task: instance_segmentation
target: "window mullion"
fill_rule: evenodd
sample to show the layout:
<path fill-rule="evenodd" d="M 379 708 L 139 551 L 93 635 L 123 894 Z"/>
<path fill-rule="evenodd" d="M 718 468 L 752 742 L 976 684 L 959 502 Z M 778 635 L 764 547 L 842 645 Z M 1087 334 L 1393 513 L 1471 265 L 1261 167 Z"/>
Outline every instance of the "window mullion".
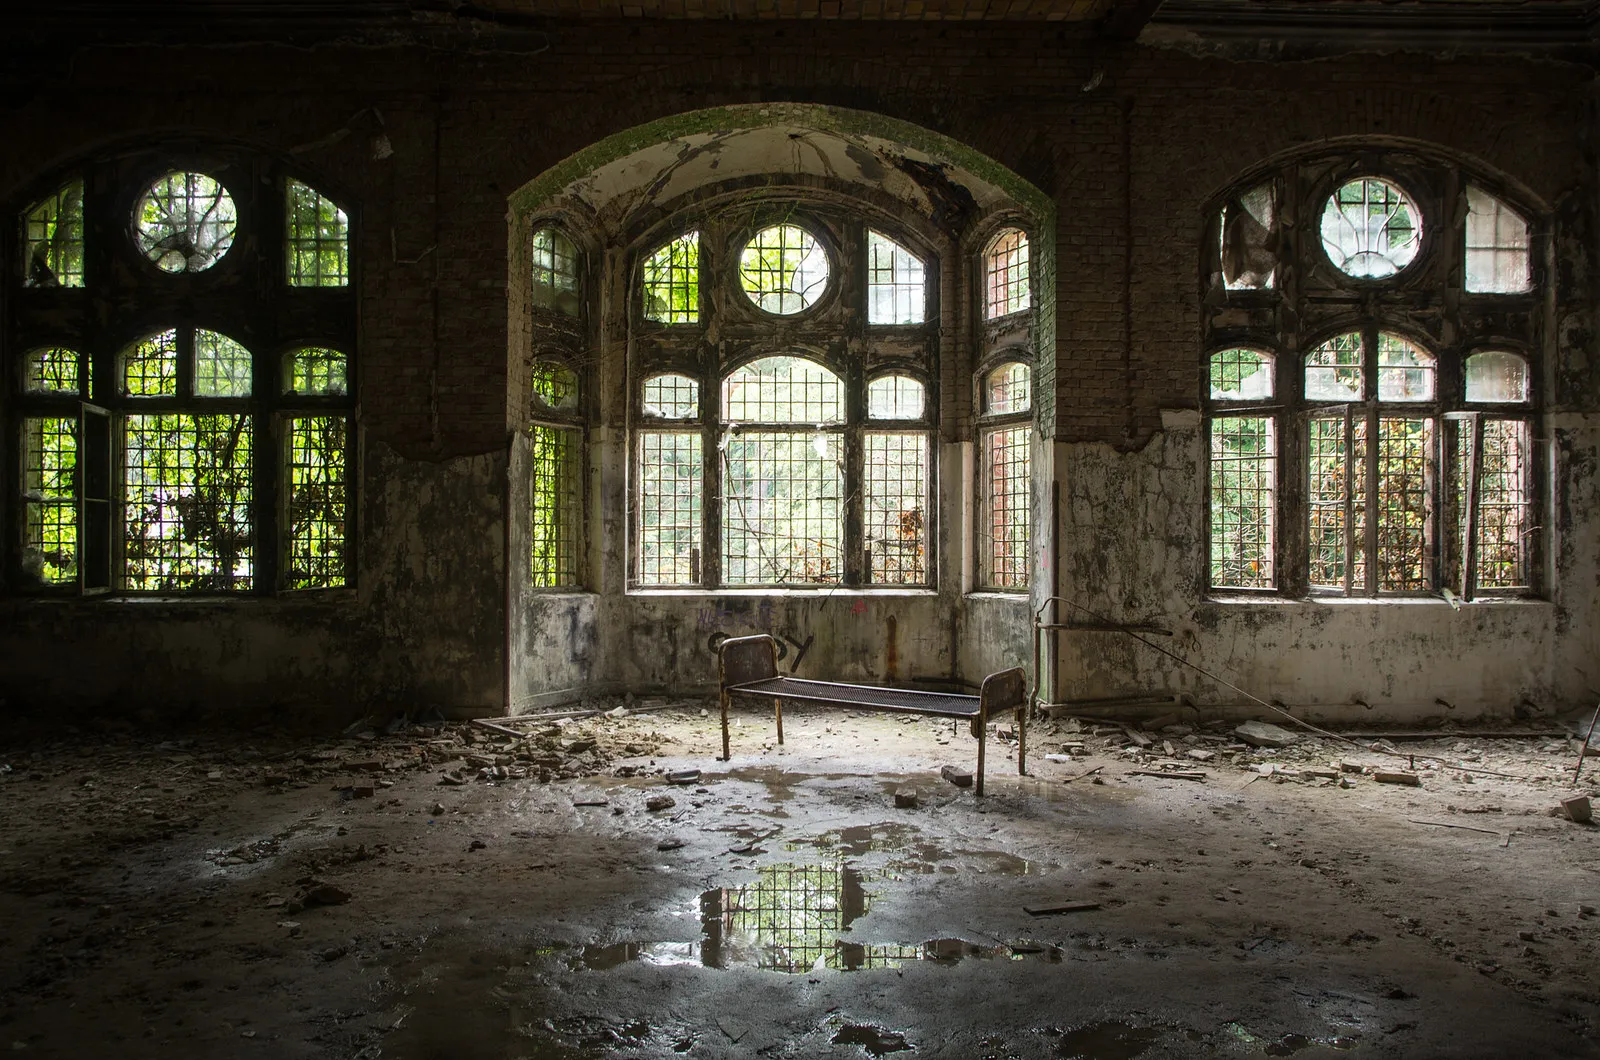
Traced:
<path fill-rule="evenodd" d="M 1364 411 L 1365 433 L 1364 444 L 1365 452 L 1364 471 L 1365 479 L 1363 503 L 1364 519 L 1364 592 L 1370 596 L 1376 596 L 1381 580 L 1378 555 L 1379 525 L 1381 514 L 1379 503 L 1379 450 L 1381 443 L 1377 405 L 1370 405 Z"/>
<path fill-rule="evenodd" d="M 1483 417 L 1477 413 L 1470 413 L 1463 425 L 1468 432 L 1468 448 L 1465 472 L 1467 477 L 1464 506 L 1462 596 L 1467 602 L 1475 598 L 1477 586 L 1479 502 L 1482 463 Z"/>
<path fill-rule="evenodd" d="M 726 457 L 726 446 L 731 440 L 731 436 L 718 417 L 702 430 L 706 455 L 703 462 L 705 481 L 702 505 L 703 531 L 702 535 L 701 578 L 702 585 L 707 588 L 720 588 L 723 580 L 722 557 L 724 547 L 723 536 L 723 508 L 726 502 L 725 491 L 724 461 Z"/>

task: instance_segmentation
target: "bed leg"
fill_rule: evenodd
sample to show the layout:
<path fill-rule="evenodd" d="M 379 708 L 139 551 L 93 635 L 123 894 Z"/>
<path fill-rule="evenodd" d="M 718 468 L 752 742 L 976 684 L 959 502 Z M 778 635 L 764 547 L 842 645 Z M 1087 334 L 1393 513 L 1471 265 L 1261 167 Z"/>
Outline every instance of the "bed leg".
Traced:
<path fill-rule="evenodd" d="M 978 755 L 977 764 L 976 795 L 980 797 L 984 794 L 985 757 L 987 725 L 980 721 Z"/>
<path fill-rule="evenodd" d="M 1025 705 L 1016 711 L 1018 739 L 1018 776 L 1026 775 L 1026 739 L 1027 709 Z"/>
<path fill-rule="evenodd" d="M 729 695 L 724 689 L 720 696 L 720 704 L 722 735 L 723 753 L 722 760 L 726 762 L 731 760 L 729 730 Z"/>
<path fill-rule="evenodd" d="M 777 731 L 777 741 L 780 746 L 784 743 L 782 698 L 775 698 L 773 701 L 774 705 Z"/>

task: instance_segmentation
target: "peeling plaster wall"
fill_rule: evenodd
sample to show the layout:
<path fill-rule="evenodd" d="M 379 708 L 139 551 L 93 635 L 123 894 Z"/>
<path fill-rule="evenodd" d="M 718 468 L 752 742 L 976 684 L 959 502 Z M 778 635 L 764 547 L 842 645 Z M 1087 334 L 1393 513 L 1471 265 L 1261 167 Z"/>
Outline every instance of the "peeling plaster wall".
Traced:
<path fill-rule="evenodd" d="M 1595 497 L 1593 417 L 1585 417 L 1583 429 L 1556 432 L 1575 515 L 1556 544 L 1558 568 L 1568 573 L 1553 600 L 1467 602 L 1457 611 L 1440 598 L 1390 601 L 1209 598 L 1205 590 L 1205 454 L 1198 414 L 1178 413 L 1139 450 L 1124 453 L 1102 443 L 1061 443 L 1056 446 L 1062 485 L 1062 593 L 1115 622 L 1149 622 L 1173 630 L 1174 638 L 1148 638 L 1261 699 L 1281 702 L 1305 718 L 1347 722 L 1417 723 L 1440 717 L 1455 721 L 1564 708 L 1592 697 L 1596 665 L 1578 661 L 1591 622 L 1592 583 L 1572 575 L 1594 569 L 1593 542 L 1600 538 L 1600 498 Z M 1209 714 L 1265 715 L 1263 707 L 1120 633 L 1059 634 L 1060 670 L 1055 700 L 1181 695 Z M 1589 436 L 1577 455 L 1572 450 L 1579 433 Z"/>

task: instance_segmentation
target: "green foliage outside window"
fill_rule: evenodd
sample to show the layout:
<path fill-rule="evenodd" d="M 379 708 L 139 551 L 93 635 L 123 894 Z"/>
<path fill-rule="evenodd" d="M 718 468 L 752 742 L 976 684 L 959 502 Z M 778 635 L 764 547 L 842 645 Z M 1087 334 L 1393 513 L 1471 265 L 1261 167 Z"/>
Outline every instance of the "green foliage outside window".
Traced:
<path fill-rule="evenodd" d="M 652 254 L 643 265 L 644 314 L 648 319 L 668 324 L 695 323 L 699 318 L 699 262 L 700 244 L 698 232 L 691 232 L 673 240 Z"/>
<path fill-rule="evenodd" d="M 30 287 L 82 287 L 84 283 L 84 237 L 83 182 L 73 180 L 54 194 L 29 208 L 24 215 L 25 252 L 24 283 Z"/>
<path fill-rule="evenodd" d="M 159 591 L 205 590 L 220 591 L 249 589 L 253 580 L 252 469 L 251 417 L 238 415 L 157 414 L 127 416 L 124 435 L 123 580 L 128 589 Z"/>
<path fill-rule="evenodd" d="M 290 589 L 331 588 L 344 585 L 347 578 L 346 536 L 347 500 L 346 447 L 349 422 L 342 416 L 302 416 L 289 420 L 286 585 Z"/>
<path fill-rule="evenodd" d="M 23 563 L 25 575 L 38 582 L 48 584 L 72 583 L 77 579 L 78 542 L 77 537 L 77 421 L 75 417 L 30 417 L 24 421 L 25 459 L 23 489 L 26 508 L 26 547 Z"/>
<path fill-rule="evenodd" d="M 581 430 L 535 425 L 530 430 L 531 454 L 531 547 L 530 552 L 532 585 L 541 588 L 574 587 L 578 585 L 578 533 L 582 517 Z"/>
<path fill-rule="evenodd" d="M 328 287 L 346 286 L 349 282 L 349 228 L 347 215 L 331 201 L 311 187 L 291 179 L 286 182 L 286 259 L 289 284 L 295 286 Z"/>

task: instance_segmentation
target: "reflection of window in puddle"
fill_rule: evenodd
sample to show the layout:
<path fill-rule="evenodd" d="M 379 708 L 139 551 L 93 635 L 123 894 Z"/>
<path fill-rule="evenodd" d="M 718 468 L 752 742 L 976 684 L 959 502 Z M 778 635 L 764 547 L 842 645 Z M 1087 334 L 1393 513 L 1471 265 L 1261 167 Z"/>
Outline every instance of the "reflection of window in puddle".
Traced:
<path fill-rule="evenodd" d="M 601 971 L 633 960 L 663 966 L 696 965 L 715 968 L 751 967 L 794 974 L 824 969 L 847 971 L 896 967 L 918 960 L 951 965 L 966 958 L 1016 960 L 1032 957 L 1054 963 L 1062 961 L 1062 950 L 1053 946 L 977 945 L 958 938 L 944 938 L 911 945 L 863 945 L 839 938 L 853 922 L 870 911 L 873 895 L 864 884 L 894 880 L 885 870 L 865 872 L 842 863 L 820 865 L 782 864 L 760 868 L 754 881 L 745 886 L 707 890 L 700 897 L 702 936 L 698 942 L 630 942 L 584 947 L 577 965 Z"/>

